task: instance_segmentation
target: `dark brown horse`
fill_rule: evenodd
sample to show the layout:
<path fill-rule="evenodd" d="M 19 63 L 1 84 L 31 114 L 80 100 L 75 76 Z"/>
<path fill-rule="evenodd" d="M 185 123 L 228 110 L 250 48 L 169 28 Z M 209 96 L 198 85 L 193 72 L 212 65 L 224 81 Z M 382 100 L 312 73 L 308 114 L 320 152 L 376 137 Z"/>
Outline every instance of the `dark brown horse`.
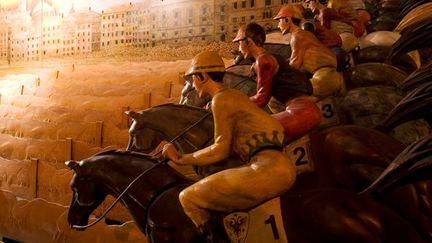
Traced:
<path fill-rule="evenodd" d="M 301 190 L 321 188 L 341 188 L 359 192 L 365 189 L 403 149 L 404 145 L 389 136 L 375 130 L 357 126 L 338 126 L 311 133 L 308 140 L 301 140 L 287 148 L 287 152 L 300 168 L 300 172 L 307 172 L 297 179 L 308 178 L 307 182 L 296 184 L 296 186 L 302 186 Z M 136 113 L 130 112 L 133 121 L 130 131 L 128 150 L 144 152 L 150 152 L 162 140 L 168 141 L 180 133 L 185 129 L 207 114 L 206 110 L 194 107 L 171 104 L 167 104 Z M 432 232 L 430 220 L 419 220 L 427 215 L 428 208 L 425 212 L 423 204 L 427 205 L 430 195 L 423 195 L 416 186 L 410 185 L 395 191 L 383 201 L 413 223 L 424 232 Z M 192 152 L 210 144 L 213 134 L 213 119 L 210 114 L 206 119 L 182 136 L 176 143 L 177 147 L 185 153 Z M 212 166 L 200 167 L 195 169 L 200 176 L 206 176 L 228 167 L 241 165 L 238 160 L 231 159 Z"/>
<path fill-rule="evenodd" d="M 138 155 L 133 152 L 108 151 L 78 162 L 70 161 L 66 163 L 75 173 L 71 182 L 71 188 L 74 193 L 68 214 L 68 221 L 71 226 L 78 225 L 86 225 L 90 215 L 104 200 L 107 195 L 118 196 L 141 172 L 143 176 L 132 186 L 121 200 L 133 217 L 138 226 L 151 242 L 188 242 L 204 242 L 203 238 L 198 232 L 196 228 L 184 213 L 178 199 L 178 193 L 192 182 L 164 163 L 160 163 L 148 156 Z M 281 196 L 281 209 L 284 228 L 278 228 L 275 221 L 267 220 L 263 223 L 271 227 L 275 240 L 282 237 L 280 229 L 285 229 L 287 241 L 296 243 L 321 242 L 424 242 L 417 233 L 413 227 L 393 212 L 370 198 L 347 191 L 332 189 L 323 189 L 319 190 L 292 190 Z M 224 235 L 216 231 L 216 235 Z M 300 181 L 295 184 L 304 183 Z"/>

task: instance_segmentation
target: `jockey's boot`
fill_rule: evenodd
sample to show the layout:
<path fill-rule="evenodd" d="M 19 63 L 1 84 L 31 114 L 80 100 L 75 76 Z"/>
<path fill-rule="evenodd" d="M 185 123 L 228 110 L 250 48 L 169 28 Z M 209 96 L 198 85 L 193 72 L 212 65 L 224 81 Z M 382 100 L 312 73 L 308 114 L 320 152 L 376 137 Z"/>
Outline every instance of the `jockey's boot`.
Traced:
<path fill-rule="evenodd" d="M 229 242 L 227 237 L 225 231 L 221 225 L 221 223 L 215 218 L 211 218 L 211 219 L 201 226 L 199 228 L 200 233 L 202 234 L 204 238 L 206 243 L 227 243 Z"/>

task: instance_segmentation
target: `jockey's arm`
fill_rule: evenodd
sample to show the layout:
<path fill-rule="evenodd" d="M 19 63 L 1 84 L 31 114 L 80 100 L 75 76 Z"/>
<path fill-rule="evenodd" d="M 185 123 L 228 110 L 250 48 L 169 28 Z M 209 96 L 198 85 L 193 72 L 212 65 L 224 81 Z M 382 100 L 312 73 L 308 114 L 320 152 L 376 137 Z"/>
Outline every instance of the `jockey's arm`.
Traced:
<path fill-rule="evenodd" d="M 254 96 L 250 97 L 251 101 L 261 108 L 265 106 L 270 101 L 272 94 L 271 89 L 272 91 L 272 80 L 276 73 L 278 68 L 278 64 L 274 57 L 270 55 L 265 54 L 258 56 L 255 64 L 257 77 L 257 92 Z"/>
<path fill-rule="evenodd" d="M 290 43 L 292 50 L 291 58 L 290 59 L 290 66 L 298 70 L 302 67 L 305 53 L 307 46 L 308 45 L 304 42 L 307 41 L 302 36 L 297 33 L 293 35 Z"/>
<path fill-rule="evenodd" d="M 177 163 L 180 164 L 186 164 L 197 165 L 199 166 L 212 164 L 220 161 L 228 157 L 229 157 L 231 149 L 234 123 L 233 114 L 233 108 L 236 104 L 229 100 L 224 99 L 220 99 L 216 96 L 212 101 L 212 109 L 214 120 L 214 127 L 215 131 L 214 134 L 214 144 L 190 154 L 186 154 L 180 157 Z"/>

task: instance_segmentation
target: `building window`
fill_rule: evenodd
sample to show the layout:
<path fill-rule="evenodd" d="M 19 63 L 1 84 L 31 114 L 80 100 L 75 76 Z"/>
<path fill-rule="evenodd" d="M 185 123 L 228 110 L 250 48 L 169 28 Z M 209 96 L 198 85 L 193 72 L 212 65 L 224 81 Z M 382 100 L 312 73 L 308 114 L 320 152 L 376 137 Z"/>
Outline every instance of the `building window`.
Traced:
<path fill-rule="evenodd" d="M 246 8 L 246 1 L 242 1 L 242 8 Z"/>
<path fill-rule="evenodd" d="M 263 13 L 263 17 L 264 19 L 268 18 L 272 18 L 272 14 L 271 10 L 265 10 Z"/>
<path fill-rule="evenodd" d="M 225 12 L 225 6 L 220 6 L 220 12 L 223 12 L 221 13 Z"/>
<path fill-rule="evenodd" d="M 201 28 L 201 32 L 204 33 L 206 32 L 206 29 L 205 28 Z"/>
<path fill-rule="evenodd" d="M 233 17 L 233 23 L 237 23 L 237 17 Z"/>
<path fill-rule="evenodd" d="M 287 4 L 288 2 L 288 0 L 281 0 L 281 4 Z M 293 2 L 297 2 L 294 0 L 293 0 Z"/>
<path fill-rule="evenodd" d="M 250 17 L 250 20 L 254 20 L 255 18 L 254 14 L 253 16 L 252 14 Z"/>
<path fill-rule="evenodd" d="M 244 16 L 241 18 L 243 23 L 244 22 L 246 21 L 246 17 Z"/>
<path fill-rule="evenodd" d="M 254 0 L 250 0 L 250 7 L 253 8 L 254 6 L 255 1 Z"/>
<path fill-rule="evenodd" d="M 233 8 L 236 9 L 237 9 L 238 5 L 237 6 L 237 2 L 234 2 L 233 4 Z"/>
<path fill-rule="evenodd" d="M 268 6 L 272 4 L 272 1 L 270 0 L 265 0 L 265 6 Z"/>

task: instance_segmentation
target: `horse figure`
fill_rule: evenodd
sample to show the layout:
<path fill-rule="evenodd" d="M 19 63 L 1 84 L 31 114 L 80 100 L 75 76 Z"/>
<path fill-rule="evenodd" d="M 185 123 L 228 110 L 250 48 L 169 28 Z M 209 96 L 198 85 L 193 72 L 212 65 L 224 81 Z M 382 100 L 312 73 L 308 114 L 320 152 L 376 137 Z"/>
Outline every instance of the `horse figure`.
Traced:
<path fill-rule="evenodd" d="M 331 127 L 310 133 L 308 141 L 301 139 L 299 143 L 292 143 L 291 150 L 287 152 L 305 173 L 298 177 L 298 181 L 306 180 L 307 182 L 295 184 L 291 191 L 295 191 L 297 186 L 302 186 L 301 190 L 321 188 L 340 188 L 358 192 L 364 190 L 405 147 L 402 143 L 376 130 L 357 126 L 343 126 Z M 185 128 L 190 126 L 207 114 L 207 110 L 199 108 L 174 104 L 166 104 L 142 111 L 129 113 L 133 121 L 129 132 L 130 136 L 128 150 L 144 152 L 150 152 L 163 140 L 168 141 L 177 135 L 183 132 Z M 391 199 L 383 201 L 410 221 L 427 226 L 415 226 L 427 232 L 432 232 L 429 220 L 417 220 L 425 214 L 422 204 L 427 205 L 430 195 L 425 196 L 418 192 L 419 188 L 415 185 L 409 185 L 392 192 Z M 207 117 L 176 141 L 176 145 L 182 152 L 187 153 L 193 152 L 210 144 L 213 134 L 213 121 L 211 115 Z M 196 167 L 196 173 L 203 177 L 226 168 L 240 165 L 238 160 L 232 159 L 218 163 L 214 166 Z M 403 202 L 411 206 L 402 206 L 397 202 Z"/>
<path fill-rule="evenodd" d="M 164 163 L 160 163 L 151 157 L 128 151 L 108 151 L 93 156 L 80 162 L 68 161 L 66 165 L 74 171 L 74 175 L 70 184 L 73 192 L 72 200 L 68 214 L 68 223 L 72 226 L 76 225 L 82 226 L 87 224 L 89 216 L 103 201 L 107 195 L 118 196 L 141 172 L 141 176 L 128 191 L 121 200 L 133 217 L 138 226 L 151 242 L 157 243 L 166 242 L 205 242 L 191 221 L 184 213 L 179 202 L 178 193 L 192 182 Z M 331 189 L 323 189 L 312 191 L 305 190 L 299 191 L 289 191 L 280 197 L 283 226 L 276 227 L 273 214 L 273 221 L 269 220 L 264 222 L 272 232 L 275 239 L 286 237 L 291 242 L 423 242 L 412 226 L 391 211 L 370 198 L 347 191 Z M 286 236 L 281 234 L 280 229 L 286 232 Z M 215 234 L 224 234 L 216 231 Z"/>

